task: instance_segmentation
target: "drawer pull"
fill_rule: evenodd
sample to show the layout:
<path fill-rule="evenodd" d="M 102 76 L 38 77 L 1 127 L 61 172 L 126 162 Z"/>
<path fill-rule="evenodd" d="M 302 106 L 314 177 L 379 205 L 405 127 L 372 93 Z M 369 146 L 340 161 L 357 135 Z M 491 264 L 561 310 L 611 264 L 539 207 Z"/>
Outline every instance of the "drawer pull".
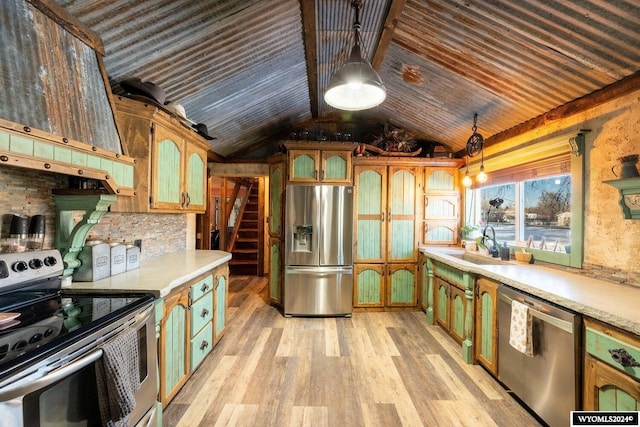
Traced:
<path fill-rule="evenodd" d="M 209 344 L 208 341 L 204 340 L 206 341 L 202 341 L 200 348 L 200 350 L 204 350 L 204 349 L 208 348 Z"/>
<path fill-rule="evenodd" d="M 611 355 L 612 359 L 616 362 L 620 364 L 624 367 L 640 367 L 640 363 L 637 362 L 632 355 L 627 352 L 623 347 L 619 349 L 612 349 L 608 350 Z"/>
<path fill-rule="evenodd" d="M 204 293 L 207 291 L 208 291 L 209 287 L 207 284 L 203 284 L 201 288 L 201 292 Z"/>
<path fill-rule="evenodd" d="M 209 310 L 205 308 L 205 309 L 202 310 L 201 315 L 202 318 L 206 317 L 209 313 Z"/>

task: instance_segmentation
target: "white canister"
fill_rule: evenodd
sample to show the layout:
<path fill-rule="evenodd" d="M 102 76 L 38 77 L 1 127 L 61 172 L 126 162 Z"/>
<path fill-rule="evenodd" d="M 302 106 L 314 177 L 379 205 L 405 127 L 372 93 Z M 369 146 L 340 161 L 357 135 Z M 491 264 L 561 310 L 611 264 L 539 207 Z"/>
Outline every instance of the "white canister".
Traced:
<path fill-rule="evenodd" d="M 129 243 L 126 247 L 126 271 L 133 270 L 139 268 L 140 256 L 140 248 L 137 246 Z"/>
<path fill-rule="evenodd" d="M 126 272 L 126 246 L 120 243 L 113 242 L 110 243 L 111 249 L 111 276 L 112 276 Z"/>

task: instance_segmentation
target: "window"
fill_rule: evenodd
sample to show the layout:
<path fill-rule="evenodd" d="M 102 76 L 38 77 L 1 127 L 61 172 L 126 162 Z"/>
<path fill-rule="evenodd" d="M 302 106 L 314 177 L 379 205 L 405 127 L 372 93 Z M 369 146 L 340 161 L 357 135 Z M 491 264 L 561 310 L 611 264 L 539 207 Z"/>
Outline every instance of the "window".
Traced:
<path fill-rule="evenodd" d="M 512 246 L 525 246 L 547 251 L 566 253 L 570 252 L 571 242 L 571 176 L 567 174 L 487 187 L 479 189 L 480 211 L 479 216 L 483 224 L 492 226 L 495 230 L 497 241 L 501 243 L 505 242 Z"/>
<path fill-rule="evenodd" d="M 566 153 L 538 160 L 507 166 L 508 159 L 501 164 L 502 169 L 493 170 L 489 169 L 489 180 L 484 187 L 465 190 L 465 225 L 475 225 L 490 226 L 495 230 L 497 243 L 501 246 L 505 243 L 515 251 L 524 248 L 533 254 L 536 260 L 580 268 L 582 264 L 582 247 L 584 203 L 583 198 L 583 158 Z M 493 236 L 490 229 L 488 235 Z"/>

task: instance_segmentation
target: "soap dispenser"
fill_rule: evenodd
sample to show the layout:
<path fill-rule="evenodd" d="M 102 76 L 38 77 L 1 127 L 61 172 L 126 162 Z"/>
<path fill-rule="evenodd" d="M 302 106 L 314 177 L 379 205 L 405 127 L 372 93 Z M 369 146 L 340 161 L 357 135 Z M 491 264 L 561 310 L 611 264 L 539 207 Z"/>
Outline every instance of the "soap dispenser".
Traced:
<path fill-rule="evenodd" d="M 509 247 L 508 247 L 506 242 L 503 242 L 503 246 L 500 249 L 500 254 L 501 260 L 508 261 L 510 260 L 510 252 Z"/>

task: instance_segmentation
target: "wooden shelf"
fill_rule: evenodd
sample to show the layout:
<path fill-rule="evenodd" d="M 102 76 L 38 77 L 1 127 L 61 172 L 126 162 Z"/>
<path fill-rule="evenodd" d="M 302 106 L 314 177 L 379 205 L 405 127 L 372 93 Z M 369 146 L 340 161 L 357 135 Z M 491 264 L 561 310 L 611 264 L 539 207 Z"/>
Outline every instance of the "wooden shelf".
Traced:
<path fill-rule="evenodd" d="M 620 205 L 625 219 L 640 219 L 640 177 L 635 177 L 631 178 L 605 181 L 603 182 L 618 189 L 620 194 Z"/>

